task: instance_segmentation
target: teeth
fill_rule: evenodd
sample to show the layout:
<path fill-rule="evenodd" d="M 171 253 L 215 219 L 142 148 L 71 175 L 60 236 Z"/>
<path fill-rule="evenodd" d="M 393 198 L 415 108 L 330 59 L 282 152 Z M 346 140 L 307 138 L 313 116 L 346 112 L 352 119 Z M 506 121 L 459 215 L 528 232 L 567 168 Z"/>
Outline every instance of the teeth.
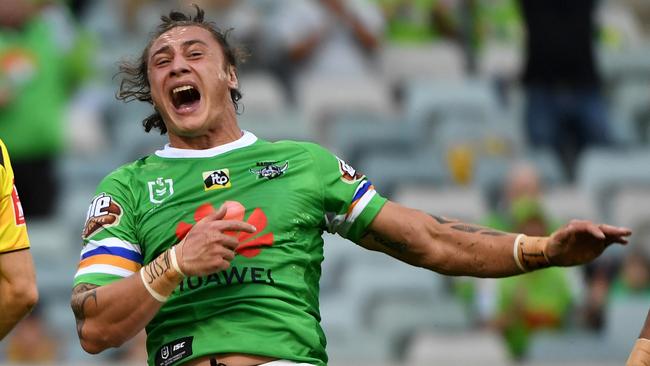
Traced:
<path fill-rule="evenodd" d="M 194 87 L 190 85 L 184 85 L 186 86 L 181 86 L 173 89 L 173 93 L 176 93 L 187 90 L 194 89 Z"/>

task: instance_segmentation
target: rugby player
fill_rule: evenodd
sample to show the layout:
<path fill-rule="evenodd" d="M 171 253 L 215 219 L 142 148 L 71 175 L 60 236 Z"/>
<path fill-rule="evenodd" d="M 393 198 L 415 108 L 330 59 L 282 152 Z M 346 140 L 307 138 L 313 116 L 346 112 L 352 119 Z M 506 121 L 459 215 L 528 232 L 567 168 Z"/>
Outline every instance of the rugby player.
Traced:
<path fill-rule="evenodd" d="M 7 150 L 4 142 L 0 139 L 0 276 L 0 341 L 4 338 L 22 318 L 28 314 L 38 301 L 38 294 L 32 257 L 29 250 L 30 244 L 27 233 L 24 215 L 14 183 L 14 176 Z"/>
<path fill-rule="evenodd" d="M 127 100 L 135 99 L 153 104 L 154 113 L 143 121 L 146 132 L 156 128 L 168 135 L 169 144 L 153 154 L 113 171 L 100 183 L 88 211 L 79 266 L 75 278 L 71 302 L 82 347 L 91 354 L 119 346 L 146 327 L 149 365 L 224 365 L 231 366 L 326 365 L 325 336 L 321 328 L 318 304 L 324 230 L 339 234 L 368 249 L 385 253 L 409 264 L 445 274 L 490 277 L 508 276 L 550 266 L 568 266 L 590 262 L 613 242 L 626 243 L 629 229 L 574 220 L 548 237 L 532 237 L 495 231 L 403 207 L 380 196 L 367 178 L 317 144 L 288 141 L 270 143 L 240 129 L 237 122 L 238 92 L 237 59 L 224 34 L 204 19 L 202 10 L 197 7 L 196 16 L 173 12 L 164 18 L 136 64 L 123 65 L 124 77 L 118 97 Z"/>

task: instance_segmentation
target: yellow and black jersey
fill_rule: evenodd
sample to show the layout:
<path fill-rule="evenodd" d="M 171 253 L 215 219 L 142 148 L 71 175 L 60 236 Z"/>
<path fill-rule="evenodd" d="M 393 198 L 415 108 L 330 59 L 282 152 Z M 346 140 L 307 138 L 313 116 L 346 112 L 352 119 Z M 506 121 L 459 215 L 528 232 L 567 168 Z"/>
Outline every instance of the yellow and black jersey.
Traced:
<path fill-rule="evenodd" d="M 9 252 L 29 248 L 30 245 L 27 233 L 24 214 L 14 182 L 14 176 L 9 157 L 6 147 L 0 139 L 0 148 L 1 152 L 0 157 L 0 253 Z"/>

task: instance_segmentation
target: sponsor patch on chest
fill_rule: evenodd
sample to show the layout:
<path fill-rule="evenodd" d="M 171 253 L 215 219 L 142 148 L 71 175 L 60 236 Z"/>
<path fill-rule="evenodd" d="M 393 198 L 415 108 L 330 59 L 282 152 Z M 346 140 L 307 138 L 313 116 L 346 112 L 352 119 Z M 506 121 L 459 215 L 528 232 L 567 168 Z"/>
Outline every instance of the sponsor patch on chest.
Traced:
<path fill-rule="evenodd" d="M 220 169 L 218 170 L 203 172 L 202 174 L 204 186 L 205 191 L 222 189 L 226 188 L 230 188 L 232 185 L 230 177 L 229 169 Z"/>

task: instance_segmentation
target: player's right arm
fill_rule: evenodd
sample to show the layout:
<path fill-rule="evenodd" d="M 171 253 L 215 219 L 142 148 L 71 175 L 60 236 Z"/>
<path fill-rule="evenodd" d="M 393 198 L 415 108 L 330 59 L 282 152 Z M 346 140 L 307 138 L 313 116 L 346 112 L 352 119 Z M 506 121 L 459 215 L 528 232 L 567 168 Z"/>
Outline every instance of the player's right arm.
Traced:
<path fill-rule="evenodd" d="M 22 318 L 28 314 L 35 305 L 38 299 L 38 292 L 36 286 L 36 279 L 31 255 L 28 249 L 21 250 L 0 254 L 0 340 L 4 338 L 9 332 Z"/>
<path fill-rule="evenodd" d="M 236 238 L 222 233 L 226 231 L 237 231 L 254 232 L 255 228 L 251 225 L 240 221 L 223 220 L 227 208 L 223 208 L 207 216 L 196 224 L 182 241 L 175 246 L 175 251 L 168 249 L 151 262 L 129 276 L 102 286 L 88 283 L 79 283 L 74 287 L 71 300 L 71 305 L 77 324 L 77 332 L 83 349 L 90 353 L 98 353 L 108 348 L 119 346 L 134 336 L 148 324 L 163 304 L 165 298 L 169 296 L 186 275 L 196 276 L 205 275 L 227 269 L 234 256 L 234 250 L 238 244 Z M 172 264 L 172 254 L 175 254 L 180 274 Z"/>

